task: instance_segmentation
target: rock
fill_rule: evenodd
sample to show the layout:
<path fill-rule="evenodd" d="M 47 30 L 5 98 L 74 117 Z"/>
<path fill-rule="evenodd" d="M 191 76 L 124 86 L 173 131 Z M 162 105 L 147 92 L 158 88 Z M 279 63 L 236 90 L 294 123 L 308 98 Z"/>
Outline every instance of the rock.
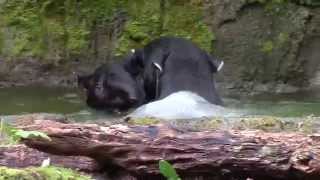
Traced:
<path fill-rule="evenodd" d="M 275 92 L 278 93 L 293 93 L 298 91 L 299 89 L 300 88 L 287 84 L 285 84 L 281 83 L 283 84 L 278 84 L 276 88 L 275 87 Z"/>
<path fill-rule="evenodd" d="M 226 85 L 237 82 L 243 84 L 240 88 L 248 92 L 257 91 L 266 91 L 273 90 L 273 92 L 293 92 L 299 89 L 304 89 L 309 84 L 318 86 L 318 74 L 320 63 L 320 40 L 319 36 L 320 30 L 320 8 L 303 5 L 297 1 L 288 1 L 277 3 L 270 1 L 242 1 L 220 0 L 212 0 L 207 3 L 207 18 L 215 34 L 214 50 L 214 54 L 225 61 L 225 67 L 222 72 L 223 81 Z M 253 86 L 244 84 L 253 82 Z"/>

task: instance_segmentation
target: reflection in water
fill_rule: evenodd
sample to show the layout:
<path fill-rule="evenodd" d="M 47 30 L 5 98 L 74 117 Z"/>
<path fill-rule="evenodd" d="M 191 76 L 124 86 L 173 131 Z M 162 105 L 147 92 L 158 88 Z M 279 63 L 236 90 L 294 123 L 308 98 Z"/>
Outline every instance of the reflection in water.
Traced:
<path fill-rule="evenodd" d="M 0 106 L 0 114 L 3 115 L 17 114 L 28 113 L 40 112 L 57 113 L 70 113 L 77 112 L 81 110 L 86 108 L 84 101 L 78 96 L 77 91 L 71 89 L 63 88 L 57 88 L 35 87 L 14 87 L 12 88 L 4 88 L 0 89 L 0 97 L 1 101 Z"/>
<path fill-rule="evenodd" d="M 50 113 L 59 113 L 66 114 L 74 119 L 86 120 L 93 119 L 114 118 L 116 117 L 104 112 L 98 112 L 88 108 L 85 103 L 84 98 L 79 94 L 77 89 L 57 88 L 35 87 L 17 87 L 13 88 L 4 88 L 0 89 L 0 115 L 7 115 L 29 113 L 45 112 Z M 302 93 L 298 94 L 291 94 L 278 96 L 270 95 L 266 95 L 247 98 L 243 97 L 231 98 L 226 98 L 224 99 L 226 107 L 231 109 L 235 109 L 248 112 L 251 115 L 269 115 L 287 117 L 307 116 L 312 114 L 316 116 L 320 116 L 320 98 L 313 96 L 309 93 Z"/>

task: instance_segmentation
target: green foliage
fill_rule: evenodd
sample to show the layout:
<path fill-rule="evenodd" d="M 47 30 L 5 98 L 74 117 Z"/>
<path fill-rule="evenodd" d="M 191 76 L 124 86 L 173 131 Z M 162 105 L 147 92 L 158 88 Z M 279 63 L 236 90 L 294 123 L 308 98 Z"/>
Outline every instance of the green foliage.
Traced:
<path fill-rule="evenodd" d="M 207 25 L 203 21 L 203 12 L 201 2 L 193 1 L 185 1 L 181 2 L 171 1 L 166 1 L 167 5 L 164 10 L 164 14 L 161 18 L 161 11 L 159 3 L 159 0 L 140 0 L 140 1 L 133 3 L 129 13 L 132 18 L 127 24 L 121 37 L 116 51 L 118 55 L 128 52 L 129 49 L 138 48 L 161 36 L 172 36 L 183 37 L 191 40 L 207 51 L 211 51 L 212 43 L 214 36 L 210 31 Z M 159 28 L 162 23 L 163 27 Z"/>
<path fill-rule="evenodd" d="M 3 48 L 2 55 L 12 57 L 24 57 L 28 56 L 39 57 L 43 59 L 65 59 L 75 55 L 79 55 L 84 52 L 88 53 L 90 38 L 90 34 L 93 25 L 98 25 L 106 23 L 119 8 L 123 7 L 128 2 L 124 0 L 98 0 L 94 1 L 84 0 L 40 0 L 36 1 L 32 0 L 11 0 L 3 2 L 0 7 L 0 20 L 4 27 L 0 26 L 0 38 L 2 30 L 6 28 L 6 36 L 8 44 Z"/>
<path fill-rule="evenodd" d="M 256 117 L 242 118 L 237 126 L 237 128 L 242 129 L 258 129 L 269 132 L 277 131 L 285 129 L 284 128 L 284 123 L 278 117 L 266 116 L 264 117 Z"/>
<path fill-rule="evenodd" d="M 275 40 L 268 40 L 262 43 L 261 46 L 261 52 L 263 52 L 267 54 L 272 53 L 275 49 L 279 49 L 284 46 L 285 46 L 289 39 L 289 34 L 285 32 L 280 32 L 278 36 L 273 39 Z"/>
<path fill-rule="evenodd" d="M 50 137 L 49 137 L 44 133 L 36 131 L 26 131 L 18 129 L 13 129 L 12 132 L 12 136 L 13 138 L 18 140 L 18 141 L 22 139 L 31 138 L 36 138 L 34 137 L 41 138 L 51 141 Z"/>
<path fill-rule="evenodd" d="M 15 139 L 11 137 L 12 134 L 11 133 L 13 129 L 12 127 L 5 123 L 3 119 L 0 119 L 0 145 L 15 144 L 18 142 L 14 140 Z"/>
<path fill-rule="evenodd" d="M 245 0 L 246 2 L 251 3 L 257 2 L 265 4 L 266 3 L 277 4 L 281 4 L 290 3 L 290 2 L 299 4 L 303 5 L 312 6 L 318 6 L 320 5 L 320 1 L 318 0 Z"/>
<path fill-rule="evenodd" d="M 159 119 L 151 118 L 140 118 L 136 119 L 130 119 L 128 122 L 128 123 L 136 125 L 153 125 L 157 124 L 161 122 Z"/>
<path fill-rule="evenodd" d="M 69 49 L 71 53 L 76 54 L 81 51 L 84 47 L 87 47 L 88 43 L 87 36 L 89 35 L 89 31 L 85 29 L 87 28 L 86 27 L 85 23 L 80 24 L 67 26 L 66 31 L 68 35 L 68 40 L 66 46 L 67 49 Z"/>
<path fill-rule="evenodd" d="M 279 33 L 279 34 L 277 38 L 277 42 L 281 45 L 285 43 L 289 40 L 289 34 L 284 32 L 283 32 Z"/>
<path fill-rule="evenodd" d="M 89 180 L 93 179 L 89 177 L 84 175 L 81 175 L 74 171 L 69 169 L 49 166 L 51 167 L 34 168 L 18 169 L 13 169 L 4 167 L 0 167 L 0 179 L 12 179 L 31 180 L 43 179 L 58 180 Z"/>
<path fill-rule="evenodd" d="M 270 41 L 267 41 L 262 44 L 261 51 L 265 53 L 269 53 L 273 51 L 274 47 L 274 46 L 273 42 L 269 40 Z"/>
<path fill-rule="evenodd" d="M 161 174 L 167 178 L 167 180 L 181 180 L 181 179 L 176 172 L 176 171 L 172 165 L 168 162 L 164 160 L 160 160 L 159 163 L 159 169 Z"/>
<path fill-rule="evenodd" d="M 164 8 L 160 8 L 160 0 L 138 0 L 134 1 L 124 0 L 97 0 L 93 1 L 85 0 L 10 0 L 0 2 L 0 55 L 10 57 L 24 57 L 28 56 L 51 60 L 61 60 L 76 56 L 86 55 L 93 53 L 90 44 L 97 27 L 102 28 L 106 28 L 116 13 L 123 11 L 128 13 L 129 17 L 124 31 L 120 38 L 116 51 L 117 54 L 125 54 L 129 49 L 140 47 L 158 37 L 167 35 L 183 37 L 192 40 L 205 50 L 212 51 L 212 42 L 215 38 L 203 21 L 203 8 L 204 2 L 200 0 L 188 0 L 184 1 L 164 0 L 166 4 Z M 320 5 L 320 0 L 242 0 L 248 3 L 263 3 L 270 12 L 276 12 L 280 10 L 290 2 L 308 6 L 316 6 Z"/>
<path fill-rule="evenodd" d="M 298 3 L 303 5 L 316 6 L 320 6 L 320 1 L 318 0 L 292 0 Z"/>
<path fill-rule="evenodd" d="M 0 139 L 3 139 L 1 144 L 0 145 L 9 144 L 13 144 L 18 143 L 21 139 L 32 138 L 42 138 L 51 141 L 50 137 L 49 137 L 44 133 L 36 131 L 26 131 L 19 129 L 17 129 L 5 123 L 4 122 L 1 118 L 0 120 Z"/>

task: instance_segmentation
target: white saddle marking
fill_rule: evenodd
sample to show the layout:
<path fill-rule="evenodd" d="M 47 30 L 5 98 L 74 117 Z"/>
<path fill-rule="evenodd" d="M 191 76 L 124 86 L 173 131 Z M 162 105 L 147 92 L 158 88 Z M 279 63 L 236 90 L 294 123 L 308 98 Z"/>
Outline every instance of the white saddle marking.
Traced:
<path fill-rule="evenodd" d="M 224 61 L 221 61 L 221 62 L 218 67 L 217 70 L 218 73 L 222 68 L 224 65 Z"/>
<path fill-rule="evenodd" d="M 153 64 L 162 74 L 163 70 L 162 67 L 157 63 L 155 62 L 153 62 Z"/>

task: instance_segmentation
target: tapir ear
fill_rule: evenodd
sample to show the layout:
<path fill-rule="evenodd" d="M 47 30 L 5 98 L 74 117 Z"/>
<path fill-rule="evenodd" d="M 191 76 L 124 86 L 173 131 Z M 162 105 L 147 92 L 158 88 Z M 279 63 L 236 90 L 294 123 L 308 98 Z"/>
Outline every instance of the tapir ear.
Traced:
<path fill-rule="evenodd" d="M 127 71 L 134 76 L 138 75 L 139 74 L 143 71 L 144 66 L 145 66 L 143 57 L 143 53 L 141 49 L 135 49 L 137 50 L 132 49 L 130 54 L 128 55 L 124 61 L 124 66 L 126 70 Z"/>
<path fill-rule="evenodd" d="M 220 71 L 223 67 L 224 65 L 224 61 L 220 60 L 217 60 L 219 59 L 213 57 L 209 55 L 208 54 L 209 58 L 209 62 L 211 66 L 212 70 L 212 72 L 216 73 Z"/>

